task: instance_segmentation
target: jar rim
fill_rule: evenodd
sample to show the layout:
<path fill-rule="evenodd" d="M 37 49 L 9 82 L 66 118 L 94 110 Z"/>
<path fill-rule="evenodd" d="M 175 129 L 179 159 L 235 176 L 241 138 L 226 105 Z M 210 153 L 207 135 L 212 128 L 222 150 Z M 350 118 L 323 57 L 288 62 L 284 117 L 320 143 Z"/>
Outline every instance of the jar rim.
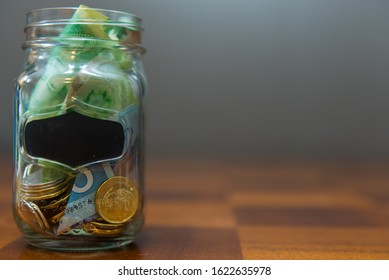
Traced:
<path fill-rule="evenodd" d="M 78 7 L 54 7 L 35 9 L 28 12 L 26 17 L 27 17 L 26 29 L 34 26 L 66 24 L 67 23 L 80 23 L 84 24 L 93 23 L 102 23 L 105 25 L 114 25 L 126 27 L 133 30 L 142 31 L 142 19 L 139 17 L 131 13 L 116 10 L 97 8 L 92 8 L 82 5 Z M 79 10 L 88 11 L 96 11 L 108 17 L 107 19 L 97 19 L 92 17 L 84 17 L 81 19 L 72 19 L 74 13 Z"/>
<path fill-rule="evenodd" d="M 129 47 L 144 53 L 144 49 L 141 45 L 142 19 L 134 14 L 115 10 L 103 9 L 81 5 L 77 7 L 55 7 L 38 9 L 32 10 L 27 13 L 27 23 L 24 30 L 25 36 L 25 42 L 22 47 L 25 49 L 31 46 L 43 46 L 68 45 L 85 47 L 86 46 L 92 47 L 97 45 L 109 47 Z"/>

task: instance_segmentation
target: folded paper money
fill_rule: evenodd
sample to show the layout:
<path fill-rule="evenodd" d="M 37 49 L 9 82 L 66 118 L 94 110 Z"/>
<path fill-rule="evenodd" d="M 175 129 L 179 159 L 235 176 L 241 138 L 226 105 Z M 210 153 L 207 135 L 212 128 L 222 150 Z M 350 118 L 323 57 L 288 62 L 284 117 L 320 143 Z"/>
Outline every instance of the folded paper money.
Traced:
<path fill-rule="evenodd" d="M 131 56 L 123 50 L 109 47 L 123 35 L 123 28 L 102 24 L 110 19 L 103 14 L 86 6 L 81 5 L 56 39 L 57 44 L 53 49 L 46 65 L 42 66 L 44 73 L 35 85 L 27 108 L 34 113 L 54 112 L 58 116 L 72 109 L 75 103 L 79 105 L 74 107 L 84 108 L 90 106 L 94 107 L 100 114 L 95 113 L 94 117 L 107 118 L 107 112 L 97 109 L 120 110 L 135 102 L 135 97 L 131 83 L 125 71 L 131 68 Z"/>

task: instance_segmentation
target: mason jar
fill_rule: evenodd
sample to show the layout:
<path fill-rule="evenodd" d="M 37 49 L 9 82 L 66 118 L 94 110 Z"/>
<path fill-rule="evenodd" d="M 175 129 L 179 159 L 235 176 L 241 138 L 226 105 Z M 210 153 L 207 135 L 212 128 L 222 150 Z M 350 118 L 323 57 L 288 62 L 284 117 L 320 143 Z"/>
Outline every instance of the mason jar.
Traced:
<path fill-rule="evenodd" d="M 24 66 L 16 81 L 14 104 L 14 160 L 13 211 L 16 223 L 28 243 L 43 248 L 68 251 L 105 249 L 122 246 L 132 242 L 143 225 L 144 179 L 144 103 L 146 80 L 141 59 L 144 50 L 141 45 L 142 24 L 140 18 L 131 14 L 112 10 L 94 9 L 82 5 L 74 8 L 53 8 L 34 10 L 28 13 L 23 48 L 25 52 Z"/>

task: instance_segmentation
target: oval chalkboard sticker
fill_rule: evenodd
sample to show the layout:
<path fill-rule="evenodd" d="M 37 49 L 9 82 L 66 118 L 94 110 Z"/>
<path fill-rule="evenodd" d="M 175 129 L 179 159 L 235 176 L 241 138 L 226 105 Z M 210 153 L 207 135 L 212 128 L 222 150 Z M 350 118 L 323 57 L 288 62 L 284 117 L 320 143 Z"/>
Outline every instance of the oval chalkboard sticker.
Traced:
<path fill-rule="evenodd" d="M 25 149 L 30 156 L 40 158 L 51 160 L 75 167 L 98 161 L 119 157 L 123 153 L 125 138 L 123 126 L 118 122 L 93 118 L 75 112 L 71 112 L 63 115 L 44 119 L 29 121 L 25 127 L 24 140 Z"/>

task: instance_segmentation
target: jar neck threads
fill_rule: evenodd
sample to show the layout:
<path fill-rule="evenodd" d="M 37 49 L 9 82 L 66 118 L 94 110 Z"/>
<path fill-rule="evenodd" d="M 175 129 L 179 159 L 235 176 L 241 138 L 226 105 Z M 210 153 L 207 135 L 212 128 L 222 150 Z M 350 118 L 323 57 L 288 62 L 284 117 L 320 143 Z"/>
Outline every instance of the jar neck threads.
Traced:
<path fill-rule="evenodd" d="M 27 14 L 27 24 L 25 28 L 25 41 L 23 48 L 39 46 L 76 45 L 90 47 L 116 47 L 137 48 L 141 53 L 145 52 L 141 46 L 141 42 L 142 22 L 140 18 L 132 14 L 117 11 L 101 9 L 94 9 L 81 5 L 80 7 L 52 8 L 33 10 Z"/>

